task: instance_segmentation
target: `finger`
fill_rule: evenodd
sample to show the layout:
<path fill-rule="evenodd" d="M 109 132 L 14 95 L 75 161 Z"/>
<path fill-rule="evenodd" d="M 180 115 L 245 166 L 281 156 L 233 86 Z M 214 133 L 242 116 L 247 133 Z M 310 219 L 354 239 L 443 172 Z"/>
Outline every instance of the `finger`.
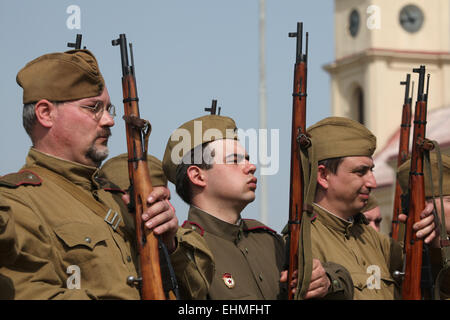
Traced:
<path fill-rule="evenodd" d="M 434 222 L 420 229 L 416 232 L 416 236 L 420 239 L 427 237 L 433 233 L 435 229 L 435 225 Z"/>
<path fill-rule="evenodd" d="M 175 215 L 174 210 L 164 201 L 159 201 L 147 209 L 147 212 L 142 215 L 142 217 L 146 223 L 145 223 L 148 228 L 154 228 L 172 219 Z"/>
<path fill-rule="evenodd" d="M 308 290 L 305 295 L 304 298 L 304 299 L 319 298 L 324 297 L 328 291 L 324 289 L 326 288 L 321 287 L 313 290 Z"/>
<path fill-rule="evenodd" d="M 429 216 L 433 216 L 432 215 L 434 207 L 432 203 L 426 203 L 425 207 L 422 211 L 420 216 L 421 218 L 422 219 Z"/>
<path fill-rule="evenodd" d="M 288 272 L 286 269 L 284 272 L 283 270 L 280 274 L 280 282 L 286 282 L 288 278 Z"/>
<path fill-rule="evenodd" d="M 150 194 L 147 199 L 148 204 L 150 205 L 158 201 L 168 199 L 170 196 L 170 191 L 166 188 L 155 188 Z"/>
<path fill-rule="evenodd" d="M 434 230 L 426 237 L 424 241 L 426 244 L 430 244 L 437 236 L 438 238 L 439 232 L 436 231 L 436 229 Z"/>
<path fill-rule="evenodd" d="M 420 221 L 416 222 L 413 226 L 413 230 L 418 231 L 427 227 L 431 226 L 435 227 L 434 218 L 434 216 L 432 215 L 421 219 Z"/>
<path fill-rule="evenodd" d="M 405 223 L 407 220 L 407 215 L 401 213 L 401 214 L 398 215 L 398 220 L 401 222 Z"/>
<path fill-rule="evenodd" d="M 313 268 L 311 276 L 311 282 L 315 280 L 319 279 L 327 275 L 322 265 L 319 260 L 313 260 Z"/>
<path fill-rule="evenodd" d="M 127 206 L 130 202 L 130 197 L 128 193 L 126 193 L 122 195 L 122 199 Z"/>
<path fill-rule="evenodd" d="M 173 218 L 161 224 L 154 228 L 154 230 L 153 230 L 155 234 L 160 235 L 167 233 L 175 234 L 177 229 L 178 229 L 178 220 L 176 216 L 173 217 Z"/>

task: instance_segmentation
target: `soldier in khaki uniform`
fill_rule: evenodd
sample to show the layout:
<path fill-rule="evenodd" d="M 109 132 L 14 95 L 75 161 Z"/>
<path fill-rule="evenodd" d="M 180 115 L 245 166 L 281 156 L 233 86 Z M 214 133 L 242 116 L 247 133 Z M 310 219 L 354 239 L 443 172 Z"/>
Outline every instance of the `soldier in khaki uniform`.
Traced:
<path fill-rule="evenodd" d="M 163 168 L 168 180 L 175 184 L 177 192 L 186 203 L 190 204 L 188 219 L 182 226 L 195 231 L 203 237 L 214 258 L 215 266 L 214 276 L 205 297 L 209 299 L 272 299 L 283 298 L 285 293 L 280 285 L 280 275 L 284 261 L 284 242 L 276 232 L 256 220 L 243 219 L 240 212 L 255 199 L 257 180 L 254 174 L 257 167 L 249 161 L 248 154 L 237 139 L 235 122 L 232 118 L 215 115 L 208 115 L 187 122 L 178 128 L 169 138 L 163 160 Z M 352 294 L 344 291 L 345 285 L 345 278 L 351 280 L 348 274 L 337 265 L 324 266 L 317 260 L 312 278 L 316 281 L 309 289 L 307 297 L 322 297 L 326 295 L 343 296 Z M 330 285 L 332 279 L 343 282 L 339 288 Z M 190 297 L 189 287 L 184 297 Z M 185 277 L 190 277 L 186 272 Z"/>
<path fill-rule="evenodd" d="M 391 239 L 371 228 L 361 211 L 367 203 L 371 190 L 377 186 L 372 171 L 374 165 L 371 157 L 376 147 L 376 138 L 367 128 L 355 121 L 345 118 L 331 117 L 320 121 L 307 129 L 311 137 L 311 146 L 308 150 L 308 155 L 311 166 L 311 181 L 314 192 L 313 214 L 311 226 L 312 256 L 323 261 L 332 261 L 343 265 L 351 274 L 354 286 L 354 299 L 393 299 L 398 295 L 397 286 L 392 276 L 393 271 L 402 269 L 402 254 L 401 247 Z M 431 209 L 428 205 L 422 214 L 426 217 L 417 223 L 418 236 L 429 242 L 436 237 Z"/>
<path fill-rule="evenodd" d="M 442 155 L 442 171 L 439 170 L 437 154 L 433 151 L 430 155 L 430 160 L 432 180 L 432 186 L 430 182 L 429 171 L 424 168 L 425 196 L 428 203 L 432 204 L 435 197 L 436 202 L 436 211 L 441 223 L 441 230 L 440 239 L 443 240 L 440 246 L 445 246 L 441 254 L 445 257 L 445 256 L 450 254 L 449 246 L 450 224 L 450 156 L 446 155 Z M 450 299 L 450 267 L 447 263 L 440 275 L 440 278 L 437 283 L 440 287 L 440 292 L 439 292 L 441 299 Z M 404 193 L 408 191 L 409 173 L 411 164 L 411 160 L 408 160 L 398 168 L 398 178 L 401 188 Z M 442 175 L 442 199 L 440 198 L 439 185 L 439 179 Z M 450 255 L 445 258 L 450 260 Z"/>
<path fill-rule="evenodd" d="M 72 50 L 64 53 L 46 54 L 28 63 L 17 75 L 17 82 L 23 89 L 23 124 L 33 143 L 26 159 L 26 163 L 19 172 L 6 175 L 0 178 L 0 195 L 10 209 L 15 221 L 17 256 L 13 262 L 0 268 L 1 279 L 9 285 L 0 290 L 1 298 L 22 299 L 140 299 L 140 294 L 138 289 L 127 284 L 127 276 L 137 276 L 139 272 L 137 253 L 135 249 L 135 233 L 134 218 L 128 211 L 122 200 L 123 191 L 99 175 L 98 167 L 108 154 L 107 142 L 113 125 L 114 109 L 96 60 L 89 50 Z M 143 214 L 151 222 L 154 233 L 165 235 L 166 245 L 175 257 L 179 255 L 184 256 L 182 248 L 183 239 L 177 239 L 178 222 L 173 207 L 166 202 L 168 195 L 162 192 L 153 192 L 148 199 L 150 206 Z"/>

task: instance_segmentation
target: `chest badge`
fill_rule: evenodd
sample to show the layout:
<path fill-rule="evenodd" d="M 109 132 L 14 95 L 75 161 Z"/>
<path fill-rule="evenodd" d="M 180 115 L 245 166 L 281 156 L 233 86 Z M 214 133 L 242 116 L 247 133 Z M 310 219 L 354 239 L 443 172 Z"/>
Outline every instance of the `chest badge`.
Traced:
<path fill-rule="evenodd" d="M 235 281 L 230 273 L 224 273 L 222 277 L 223 280 L 226 286 L 230 289 L 234 288 L 235 284 Z"/>

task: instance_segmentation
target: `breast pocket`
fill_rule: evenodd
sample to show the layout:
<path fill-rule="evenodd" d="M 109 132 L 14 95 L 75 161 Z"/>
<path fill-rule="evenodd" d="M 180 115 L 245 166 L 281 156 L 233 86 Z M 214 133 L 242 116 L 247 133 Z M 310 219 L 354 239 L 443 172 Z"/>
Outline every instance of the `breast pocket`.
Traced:
<path fill-rule="evenodd" d="M 107 246 L 108 233 L 98 226 L 95 226 L 87 223 L 79 222 L 71 222 L 58 226 L 55 230 L 56 235 L 60 240 L 64 248 L 65 253 L 64 260 L 71 264 L 81 264 L 88 260 L 96 259 Z"/>
<path fill-rule="evenodd" d="M 367 299 L 372 300 L 383 299 L 393 299 L 395 290 L 395 283 L 391 276 L 384 272 L 375 270 L 367 273 L 351 273 L 352 278 L 355 290 L 355 299 Z"/>

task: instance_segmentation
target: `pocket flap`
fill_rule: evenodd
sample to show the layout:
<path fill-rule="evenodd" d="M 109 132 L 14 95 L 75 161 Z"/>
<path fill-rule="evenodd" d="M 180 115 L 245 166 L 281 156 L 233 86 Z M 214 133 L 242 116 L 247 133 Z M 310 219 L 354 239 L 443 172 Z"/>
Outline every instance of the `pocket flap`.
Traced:
<path fill-rule="evenodd" d="M 108 238 L 108 236 L 105 231 L 99 228 L 87 223 L 81 222 L 71 222 L 59 226 L 55 228 L 55 232 L 60 239 L 70 248 L 80 245 L 93 249 L 99 242 L 104 241 Z"/>

